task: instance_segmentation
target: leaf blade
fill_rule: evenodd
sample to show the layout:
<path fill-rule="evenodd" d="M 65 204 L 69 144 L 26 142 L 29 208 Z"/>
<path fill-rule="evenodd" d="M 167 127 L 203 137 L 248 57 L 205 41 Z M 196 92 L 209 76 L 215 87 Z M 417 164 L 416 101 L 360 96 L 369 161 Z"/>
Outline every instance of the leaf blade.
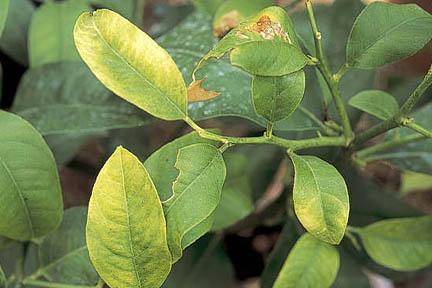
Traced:
<path fill-rule="evenodd" d="M 314 236 L 323 241 L 333 244 L 339 244 L 343 237 L 347 225 L 349 213 L 349 200 L 347 187 L 343 178 L 333 166 L 322 160 L 313 156 L 300 156 L 293 154 L 290 157 L 293 163 L 295 171 L 293 194 L 295 212 L 303 226 Z"/>
<path fill-rule="evenodd" d="M 300 103 L 303 97 L 305 89 L 305 74 L 302 70 L 294 73 L 280 77 L 269 77 L 257 76 L 253 78 L 252 85 L 252 92 L 253 104 L 256 112 L 270 122 L 274 123 L 275 122 L 287 118 L 293 113 Z"/>
<path fill-rule="evenodd" d="M 79 1 L 51 2 L 45 3 L 38 8 L 33 15 L 29 30 L 29 61 L 31 67 L 35 67 L 50 63 L 71 60 L 79 60 L 79 56 L 73 41 L 73 29 L 75 22 L 80 14 L 91 9 L 83 0 L 77 0 Z M 46 39 L 43 41 L 40 39 Z"/>
<path fill-rule="evenodd" d="M 60 224 L 63 213 L 63 204 L 57 168 L 52 153 L 39 133 L 25 120 L 11 113 L 0 111 L 0 124 L 2 132 L 0 136 L 0 185 L 0 200 L 9 208 L 0 210 L 0 234 L 9 238 L 23 241 L 43 236 L 54 229 Z"/>
<path fill-rule="evenodd" d="M 403 59 L 415 53 L 428 43 L 432 37 L 432 16 L 415 4 L 402 5 L 378 2 L 369 5 L 363 10 L 356 20 L 350 35 L 347 46 L 347 61 L 350 66 L 367 69 L 374 68 Z"/>
<path fill-rule="evenodd" d="M 377 90 L 366 90 L 368 91 L 363 91 L 350 98 L 349 105 L 374 116 L 382 120 L 385 120 L 393 116 L 397 113 L 399 109 L 399 105 L 396 100 L 393 96 L 383 91 Z"/>
<path fill-rule="evenodd" d="M 424 217 L 405 218 L 385 220 L 372 224 L 363 228 L 359 228 L 358 233 L 367 252 L 373 260 L 380 264 L 398 271 L 412 271 L 420 269 L 429 265 L 432 263 L 432 237 L 430 233 L 432 226 L 432 216 L 422 216 Z"/>
<path fill-rule="evenodd" d="M 165 220 L 158 196 L 151 179 L 144 167 L 135 156 L 120 146 L 109 159 L 102 169 L 96 181 L 90 201 L 86 238 L 91 260 L 99 274 L 111 287 L 138 287 L 142 288 L 159 287 L 166 278 L 171 268 L 171 257 L 167 246 Z M 113 232 L 118 236 L 112 238 Z"/>
<path fill-rule="evenodd" d="M 205 225 L 206 229 L 192 230 L 204 222 L 215 210 L 220 200 L 222 188 L 225 180 L 226 172 L 225 164 L 222 155 L 215 147 L 208 144 L 193 144 L 179 150 L 175 167 L 179 170 L 179 174 L 173 184 L 173 195 L 168 200 L 164 202 L 164 210 L 167 221 L 168 239 L 168 244 L 175 263 L 182 255 L 182 250 L 203 234 L 206 230 L 211 228 L 211 225 Z M 185 235 L 192 231 L 194 232 L 194 239 Z M 195 155 L 200 155 L 199 159 Z"/>
<path fill-rule="evenodd" d="M 49 64 L 28 70 L 24 75 L 18 87 L 12 110 L 33 124 L 42 135 L 71 134 L 93 133 L 110 129 L 143 126 L 149 122 L 148 115 L 132 105 L 116 97 L 97 80 L 86 66 L 80 62 L 65 62 Z"/>
<path fill-rule="evenodd" d="M 96 285 L 99 277 L 92 265 L 89 257 L 86 243 L 85 234 L 87 214 L 87 207 L 75 207 L 67 210 L 65 212 L 62 224 L 58 229 L 43 239 L 39 247 L 39 254 L 41 265 L 38 269 L 43 276 L 53 282 L 64 283 L 68 283 L 76 285 Z"/>
<path fill-rule="evenodd" d="M 273 287 L 276 288 L 299 288 L 314 287 L 319 283 L 319 287 L 330 287 L 336 277 L 339 267 L 339 253 L 334 247 L 324 242 L 318 240 L 306 232 L 295 244 L 279 274 Z"/>
<path fill-rule="evenodd" d="M 187 93 L 184 81 L 172 58 L 146 34 L 120 15 L 109 10 L 101 9 L 92 14 L 88 13 L 82 14 L 77 21 L 74 31 L 75 43 L 82 58 L 101 82 L 107 87 L 122 98 L 155 116 L 165 120 L 177 120 L 184 119 L 187 114 Z"/>

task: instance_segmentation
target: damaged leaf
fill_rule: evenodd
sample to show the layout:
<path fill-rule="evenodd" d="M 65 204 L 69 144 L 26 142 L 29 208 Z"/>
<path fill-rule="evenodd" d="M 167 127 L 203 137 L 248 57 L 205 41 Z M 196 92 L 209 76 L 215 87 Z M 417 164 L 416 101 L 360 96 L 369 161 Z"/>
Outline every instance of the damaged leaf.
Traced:
<path fill-rule="evenodd" d="M 259 11 L 267 7 L 272 5 L 272 1 L 266 0 L 251 0 L 247 1 L 239 0 L 229 0 L 220 5 L 215 14 L 213 24 L 213 33 L 215 37 L 221 38 L 227 34 L 230 30 L 238 26 L 243 21 L 247 20 L 247 18 L 259 13 Z"/>
<path fill-rule="evenodd" d="M 219 59 L 228 52 L 234 49 L 236 52 L 233 57 L 231 53 L 231 63 L 239 67 L 252 74 L 264 76 L 282 76 L 300 70 L 306 65 L 308 60 L 301 50 L 294 30 L 292 21 L 287 14 L 285 10 L 279 7 L 270 7 L 263 10 L 250 20 L 241 24 L 230 32 L 209 52 L 202 58 L 196 67 L 194 73 L 203 67 L 210 59 L 214 58 Z M 260 60 L 265 58 L 265 62 L 259 64 L 266 64 L 256 68 L 252 58 L 257 55 L 261 55 Z M 285 59 L 291 59 L 287 64 Z"/>

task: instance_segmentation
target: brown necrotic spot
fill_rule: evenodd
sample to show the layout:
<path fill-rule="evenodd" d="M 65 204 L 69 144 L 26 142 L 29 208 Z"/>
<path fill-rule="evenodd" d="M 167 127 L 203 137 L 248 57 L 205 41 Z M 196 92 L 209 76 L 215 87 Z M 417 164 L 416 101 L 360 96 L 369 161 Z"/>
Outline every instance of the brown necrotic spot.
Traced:
<path fill-rule="evenodd" d="M 276 22 L 273 22 L 269 16 L 265 15 L 264 15 L 259 18 L 257 22 L 253 24 L 252 25 L 248 30 L 258 33 L 261 37 L 267 40 L 272 40 L 278 37 L 291 44 L 292 43 L 287 32 L 284 31 L 280 23 Z"/>

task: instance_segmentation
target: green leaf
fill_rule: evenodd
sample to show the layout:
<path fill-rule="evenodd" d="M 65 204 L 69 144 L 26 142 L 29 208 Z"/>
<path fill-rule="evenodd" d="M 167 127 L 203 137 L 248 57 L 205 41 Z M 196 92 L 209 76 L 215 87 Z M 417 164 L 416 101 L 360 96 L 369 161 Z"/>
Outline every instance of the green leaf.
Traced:
<path fill-rule="evenodd" d="M 0 267 L 0 288 L 5 288 L 6 286 L 6 277 L 3 270 L 2 269 L 1 265 Z"/>
<path fill-rule="evenodd" d="M 62 197 L 57 169 L 52 153 L 41 136 L 28 122 L 17 116 L 8 112 L 0 111 L 0 165 L 0 202 L 5 208 L 0 210 L 0 235 L 13 239 L 25 241 L 43 236 L 54 229 L 60 224 L 63 213 Z"/>
<path fill-rule="evenodd" d="M 415 53 L 427 44 L 432 39 L 432 15 L 425 11 L 415 4 L 401 5 L 388 3 L 376 2 L 367 6 L 357 18 L 350 35 L 347 46 L 347 61 L 350 66 L 361 68 L 374 68 L 403 59 Z"/>
<path fill-rule="evenodd" d="M 266 0 L 250 0 L 246 2 L 242 0 L 227 0 L 220 5 L 215 13 L 213 23 L 213 31 L 216 36 L 222 37 L 233 28 L 237 26 L 248 18 L 255 15 L 263 9 L 273 4 L 272 1 Z"/>
<path fill-rule="evenodd" d="M 167 245 L 166 224 L 161 205 L 155 188 L 152 181 L 145 168 L 135 156 L 120 146 L 107 161 L 97 177 L 90 200 L 86 234 L 88 248 L 91 260 L 99 274 L 110 287 L 130 287 L 149 288 L 160 287 L 166 278 L 171 268 L 171 256 Z"/>
<path fill-rule="evenodd" d="M 344 235 L 349 215 L 349 198 L 346 184 L 343 178 L 335 167 L 324 161 L 314 156 L 299 156 L 291 153 L 290 157 L 293 163 L 295 171 L 293 194 L 295 212 L 305 229 L 319 239 L 332 244 L 339 244 Z"/>
<path fill-rule="evenodd" d="M 303 97 L 305 89 L 305 74 L 302 70 L 298 72 L 280 77 L 269 77 L 257 76 L 253 78 L 252 85 L 253 104 L 256 112 L 270 122 L 274 123 L 275 122 L 286 118 L 291 115 L 300 103 Z"/>
<path fill-rule="evenodd" d="M 227 177 L 222 191 L 222 195 L 218 206 L 214 213 L 214 216 L 212 230 L 214 231 L 221 230 L 230 226 L 249 215 L 254 209 L 254 204 L 251 197 L 252 193 L 247 172 L 248 160 L 243 154 L 237 153 L 230 153 L 224 155 L 227 168 Z"/>
<path fill-rule="evenodd" d="M 225 180 L 226 172 L 225 164 L 221 153 L 214 146 L 199 143 L 191 145 L 180 149 L 177 158 L 175 165 L 179 172 L 178 176 L 173 184 L 173 195 L 167 200 L 163 202 L 164 206 L 165 216 L 167 220 L 168 243 L 173 259 L 175 263 L 181 256 L 183 250 L 212 227 L 205 222 L 206 230 L 201 227 L 194 231 L 193 229 L 208 219 L 210 215 L 214 212 L 220 200 L 222 188 Z"/>
<path fill-rule="evenodd" d="M 153 153 L 144 163 L 144 165 L 152 179 L 161 200 L 161 201 L 165 201 L 173 195 L 172 184 L 176 179 L 178 175 L 178 170 L 174 167 L 176 162 L 177 156 L 180 149 L 193 144 L 204 143 L 213 145 L 217 145 L 217 142 L 201 138 L 195 131 L 172 141 L 163 146 Z"/>
<path fill-rule="evenodd" d="M 354 96 L 349 100 L 349 104 L 354 107 L 362 111 L 372 115 L 382 120 L 388 119 L 394 116 L 399 110 L 399 106 L 396 100 L 392 95 L 380 90 L 368 90 L 359 93 Z"/>
<path fill-rule="evenodd" d="M 9 0 L 0 0 L 0 37 L 1 37 L 3 30 L 5 26 L 6 21 L 9 9 Z"/>
<path fill-rule="evenodd" d="M 82 14 L 77 21 L 74 33 L 76 45 L 81 56 L 99 80 L 114 93 L 156 117 L 166 120 L 175 120 L 184 119 L 187 114 L 187 93 L 184 81 L 172 58 L 146 34 L 127 20 L 118 14 L 108 10 L 102 9 L 95 12 Z"/>
<path fill-rule="evenodd" d="M 109 129 L 141 126 L 148 123 L 149 116 L 137 108 L 114 96 L 97 80 L 83 63 L 79 62 L 62 62 L 64 63 L 49 64 L 28 70 L 23 77 L 18 88 L 12 110 L 30 122 L 44 135 L 78 133 L 93 133 Z"/>
<path fill-rule="evenodd" d="M 357 230 L 367 252 L 373 260 L 382 265 L 398 271 L 414 271 L 426 267 L 432 263 L 432 229 L 432 216 L 426 216 L 422 217 L 393 219 L 381 221 Z"/>
<path fill-rule="evenodd" d="M 38 270 L 37 274 L 42 276 L 52 282 L 65 283 L 76 285 L 95 285 L 99 278 L 90 261 L 86 244 L 85 234 L 87 215 L 87 207 L 75 207 L 67 210 L 65 212 L 62 224 L 57 230 L 50 234 L 44 239 L 39 247 L 39 254 L 41 265 Z"/>
<path fill-rule="evenodd" d="M 80 59 L 74 44 L 73 35 L 73 30 L 75 22 L 81 13 L 90 10 L 90 7 L 86 4 L 84 0 L 69 0 L 62 2 L 49 2 L 45 3 L 37 9 L 32 18 L 29 33 L 29 59 L 31 67 L 36 67 L 44 64 L 58 62 L 68 60 L 75 60 Z"/>
<path fill-rule="evenodd" d="M 339 254 L 335 247 L 321 241 L 306 233 L 299 239 L 290 253 L 275 283 L 274 288 L 291 288 L 315 287 L 318 285 L 323 288 L 330 287 L 335 280 L 339 267 Z"/>
<path fill-rule="evenodd" d="M 35 10 L 34 6 L 30 0 L 12 0 L 9 4 L 9 12 L 3 32 L 0 39 L 0 48 L 3 52 L 21 65 L 26 66 L 28 62 L 27 41 L 28 31 L 34 10 Z"/>
<path fill-rule="evenodd" d="M 237 46 L 231 51 L 230 58 L 232 64 L 240 67 L 252 75 L 271 76 L 280 76 L 292 73 L 302 69 L 307 65 L 308 59 L 301 51 L 301 50 L 293 45 L 290 45 L 282 41 L 273 41 L 269 42 L 265 41 L 261 41 L 258 43 L 254 42 L 246 43 Z"/>

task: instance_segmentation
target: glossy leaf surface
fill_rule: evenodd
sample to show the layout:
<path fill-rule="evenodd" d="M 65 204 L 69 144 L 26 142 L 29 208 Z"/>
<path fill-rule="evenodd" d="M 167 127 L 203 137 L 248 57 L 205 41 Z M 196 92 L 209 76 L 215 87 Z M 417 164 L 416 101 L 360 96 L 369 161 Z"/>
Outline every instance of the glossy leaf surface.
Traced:
<path fill-rule="evenodd" d="M 303 97 L 305 89 L 305 75 L 303 71 L 298 72 L 280 77 L 269 77 L 257 76 L 253 78 L 252 85 L 253 102 L 256 112 L 270 122 L 274 123 L 275 122 L 286 118 L 291 115 L 300 103 Z"/>
<path fill-rule="evenodd" d="M 372 115 L 382 120 L 385 120 L 395 115 L 399 111 L 399 106 L 395 98 L 391 95 L 383 91 L 375 90 L 368 90 L 359 93 L 351 98 L 349 101 L 350 105 L 362 111 Z"/>
<path fill-rule="evenodd" d="M 349 210 L 349 200 L 347 187 L 343 178 L 334 166 L 314 156 L 300 156 L 293 154 L 290 156 L 294 166 L 295 174 L 293 192 L 293 196 L 295 212 L 303 226 L 314 236 L 323 241 L 333 244 L 338 244 L 343 238 L 348 220 Z"/>
<path fill-rule="evenodd" d="M 361 68 L 374 68 L 403 59 L 415 53 L 428 43 L 432 38 L 432 15 L 431 15 L 415 4 L 402 5 L 389 3 L 376 2 L 369 5 L 364 9 L 355 22 L 348 41 L 347 48 L 347 61 L 350 66 Z"/>
<path fill-rule="evenodd" d="M 53 282 L 74 284 L 75 285 L 96 285 L 99 278 L 90 261 L 86 244 L 86 239 L 85 235 L 87 216 L 87 207 L 74 207 L 65 211 L 63 221 L 58 229 L 44 238 L 39 248 L 40 266 L 38 269 L 38 274 Z"/>
<path fill-rule="evenodd" d="M 161 287 L 171 268 L 171 256 L 167 244 L 166 224 L 161 204 L 152 181 L 144 167 L 135 156 L 120 146 L 108 160 L 97 177 L 89 205 L 89 211 L 86 236 L 90 258 L 98 273 L 110 287 L 131 287 L 148 288 Z"/>
<path fill-rule="evenodd" d="M 432 236 L 430 232 L 432 231 L 432 216 L 425 216 L 423 217 L 393 219 L 380 221 L 360 229 L 358 233 L 367 252 L 373 260 L 382 265 L 398 271 L 414 271 L 426 267 L 432 263 Z"/>
<path fill-rule="evenodd" d="M 109 10 L 102 9 L 95 12 L 82 14 L 77 21 L 74 32 L 76 46 L 82 58 L 101 82 L 119 96 L 156 117 L 166 120 L 177 120 L 185 118 L 187 111 L 187 93 L 184 81 L 174 62 L 167 52 L 158 45 L 149 36 L 120 15 Z"/>
<path fill-rule="evenodd" d="M 252 75 L 269 76 L 280 76 L 292 73 L 300 70 L 306 66 L 308 62 L 308 58 L 296 46 L 287 44 L 282 41 L 263 41 L 259 42 L 255 42 L 245 43 L 237 46 L 231 51 L 230 58 L 232 64 L 240 67 Z M 273 55 L 270 58 L 269 55 Z"/>
<path fill-rule="evenodd" d="M 170 198 L 173 194 L 172 185 L 178 175 L 179 171 L 174 167 L 176 162 L 177 156 L 180 149 L 193 144 L 204 143 L 215 145 L 219 143 L 201 138 L 195 131 L 168 143 L 160 148 L 147 158 L 144 164 L 156 187 L 161 201 L 164 201 Z"/>
<path fill-rule="evenodd" d="M 25 120 L 11 113 L 0 111 L 0 164 L 0 201 L 4 208 L 0 210 L 0 235 L 17 240 L 28 240 L 40 237 L 55 229 L 60 224 L 63 213 L 63 204 L 56 164 L 52 153 L 39 133 Z"/>
<path fill-rule="evenodd" d="M 225 164 L 221 153 L 215 147 L 208 144 L 194 144 L 180 149 L 178 153 L 177 160 L 175 166 L 179 173 L 173 185 L 173 194 L 169 199 L 164 202 L 164 210 L 167 221 L 168 243 L 174 262 L 180 258 L 184 249 L 210 229 L 212 227 L 205 222 L 205 230 L 202 227 L 196 228 L 210 217 L 216 208 L 220 200 L 222 188 L 225 180 L 226 172 Z"/>
<path fill-rule="evenodd" d="M 306 233 L 299 239 L 290 253 L 273 287 L 276 288 L 295 288 L 320 287 L 327 288 L 331 286 L 335 279 L 339 268 L 340 261 L 338 252 L 335 247 L 321 241 Z"/>

